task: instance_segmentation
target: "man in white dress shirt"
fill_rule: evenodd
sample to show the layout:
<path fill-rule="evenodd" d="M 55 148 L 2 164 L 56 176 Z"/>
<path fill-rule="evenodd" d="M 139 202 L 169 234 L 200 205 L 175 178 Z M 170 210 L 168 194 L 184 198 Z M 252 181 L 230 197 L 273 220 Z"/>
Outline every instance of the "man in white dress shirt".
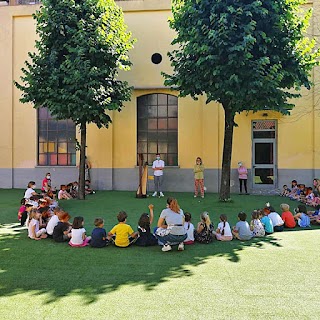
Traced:
<path fill-rule="evenodd" d="M 155 191 L 152 196 L 154 197 L 157 196 L 158 191 L 160 197 L 164 197 L 164 195 L 162 191 L 163 173 L 163 170 L 165 166 L 165 165 L 164 161 L 160 159 L 160 154 L 156 154 L 156 160 L 154 161 L 153 162 L 152 168 L 154 172 L 154 177 Z"/>

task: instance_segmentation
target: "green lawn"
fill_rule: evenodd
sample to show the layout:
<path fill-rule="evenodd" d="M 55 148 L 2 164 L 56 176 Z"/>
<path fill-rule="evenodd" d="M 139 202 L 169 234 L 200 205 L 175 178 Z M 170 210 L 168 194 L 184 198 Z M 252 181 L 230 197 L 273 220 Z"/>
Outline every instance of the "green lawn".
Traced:
<path fill-rule="evenodd" d="M 72 248 L 65 244 L 58 244 L 49 239 L 38 241 L 28 240 L 26 228 L 20 228 L 16 220 L 22 190 L 0 190 L 0 319 L 198 319 L 289 319 L 293 317 L 300 319 L 319 319 L 318 310 L 320 306 L 319 248 L 320 244 L 320 229 L 287 231 L 249 242 L 235 241 L 223 243 L 217 241 L 211 244 L 187 246 L 185 251 L 161 252 L 161 247 L 143 248 L 134 247 L 122 249 L 111 247 L 100 249 L 86 248 Z M 90 235 L 95 217 L 104 217 L 107 231 L 116 223 L 116 215 L 119 210 L 124 210 L 129 214 L 128 223 L 135 229 L 140 214 L 146 211 L 148 203 L 155 203 L 155 221 L 165 206 L 165 199 L 134 199 L 134 192 L 99 192 L 83 201 L 71 200 L 60 203 L 72 216 L 81 215 L 85 217 L 85 227 Z M 226 213 L 232 225 L 236 222 L 237 213 L 241 210 L 250 213 L 252 209 L 262 207 L 269 200 L 277 209 L 284 198 L 272 196 L 243 196 L 233 195 L 233 203 L 218 203 L 216 194 L 208 194 L 204 200 L 194 199 L 190 193 L 172 193 L 178 200 L 184 210 L 192 213 L 194 225 L 198 222 L 199 212 L 207 210 L 216 226 L 220 213 Z M 291 206 L 297 205 L 290 201 Z"/>

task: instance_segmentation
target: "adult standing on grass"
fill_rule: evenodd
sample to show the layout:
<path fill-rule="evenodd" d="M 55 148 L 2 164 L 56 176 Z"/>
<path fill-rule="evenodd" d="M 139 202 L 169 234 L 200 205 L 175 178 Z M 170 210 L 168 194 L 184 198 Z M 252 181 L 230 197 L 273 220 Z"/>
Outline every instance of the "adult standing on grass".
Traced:
<path fill-rule="evenodd" d="M 204 167 L 202 161 L 203 160 L 199 157 L 197 157 L 195 166 L 194 167 L 194 197 L 196 198 L 198 194 L 198 190 L 200 186 L 201 199 L 202 198 L 204 198 Z"/>
<path fill-rule="evenodd" d="M 155 191 L 152 196 L 154 197 L 157 196 L 157 195 L 159 191 L 159 197 L 164 197 L 164 195 L 162 191 L 163 175 L 163 170 L 165 166 L 165 164 L 163 160 L 161 160 L 160 155 L 158 152 L 156 155 L 156 160 L 154 161 L 153 162 L 152 168 L 154 172 L 154 179 Z"/>
<path fill-rule="evenodd" d="M 158 220 L 157 224 L 158 228 L 155 235 L 159 241 L 163 246 L 162 251 L 168 251 L 172 250 L 171 244 L 174 245 L 178 244 L 178 251 L 184 251 L 184 245 L 183 241 L 187 238 L 187 234 L 184 225 L 185 218 L 184 217 L 183 211 L 178 204 L 177 200 L 173 198 L 167 198 L 167 208 L 162 211 Z"/>
<path fill-rule="evenodd" d="M 240 190 L 240 194 L 242 194 L 242 184 L 244 184 L 245 194 L 248 195 L 247 186 L 248 173 L 247 169 L 243 164 L 241 161 L 239 162 L 238 163 L 238 172 L 239 178 Z"/>

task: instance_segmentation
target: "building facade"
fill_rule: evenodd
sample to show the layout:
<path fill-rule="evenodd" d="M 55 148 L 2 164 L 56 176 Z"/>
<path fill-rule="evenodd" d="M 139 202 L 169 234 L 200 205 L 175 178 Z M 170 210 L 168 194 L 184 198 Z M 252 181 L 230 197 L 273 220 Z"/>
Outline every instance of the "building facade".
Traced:
<path fill-rule="evenodd" d="M 193 191 L 193 167 L 197 156 L 202 157 L 205 168 L 205 182 L 208 192 L 219 192 L 224 128 L 224 116 L 222 107 L 216 103 L 205 104 L 204 97 L 195 102 L 190 98 L 178 98 L 178 93 L 165 87 L 161 71 L 170 73 L 170 63 L 166 53 L 172 49 L 170 44 L 174 35 L 168 24 L 168 18 L 171 14 L 171 0 L 166 0 L 118 1 L 125 14 L 125 21 L 137 42 L 130 54 L 133 65 L 131 71 L 120 73 L 121 79 L 127 80 L 134 88 L 131 100 L 121 112 L 111 112 L 113 122 L 108 129 L 99 129 L 92 125 L 88 125 L 87 156 L 92 165 L 91 174 L 93 188 L 108 190 L 133 190 L 137 189 L 139 169 L 137 163 L 138 154 L 142 153 L 150 164 L 158 151 L 166 162 L 164 190 L 177 191 Z M 29 180 L 35 180 L 39 185 L 46 172 L 51 172 L 54 186 L 77 180 L 79 155 L 76 151 L 74 140 L 80 134 L 71 121 L 55 121 L 45 109 L 37 111 L 30 105 L 22 105 L 19 101 L 21 93 L 13 86 L 13 80 L 18 80 L 28 52 L 34 50 L 35 24 L 32 15 L 40 4 L 23 0 L 14 2 L 10 0 L 9 4 L 0 1 L 0 113 L 2 118 L 0 141 L 0 188 L 25 188 Z M 248 184 L 251 191 L 274 190 L 295 179 L 311 186 L 313 177 L 320 177 L 320 71 L 316 67 L 313 72 L 313 81 L 315 85 L 310 91 L 304 90 L 303 97 L 295 101 L 296 106 L 289 117 L 268 110 L 255 113 L 250 112 L 237 115 L 233 146 L 231 188 L 232 192 L 238 192 L 237 163 L 241 160 L 249 170 Z M 308 32 L 316 38 L 320 36 L 320 1 L 310 0 L 304 7 L 314 9 L 312 23 Z"/>

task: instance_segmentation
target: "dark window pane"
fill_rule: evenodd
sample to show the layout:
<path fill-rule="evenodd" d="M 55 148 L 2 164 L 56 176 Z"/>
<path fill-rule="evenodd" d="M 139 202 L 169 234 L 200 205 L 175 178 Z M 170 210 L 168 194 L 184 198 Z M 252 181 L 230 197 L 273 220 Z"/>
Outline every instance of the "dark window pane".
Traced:
<path fill-rule="evenodd" d="M 158 152 L 157 147 L 157 143 L 155 142 L 149 142 L 148 145 L 148 153 L 156 153 Z"/>
<path fill-rule="evenodd" d="M 140 120 L 139 118 L 138 125 L 138 129 L 139 131 L 143 131 L 148 129 L 148 120 Z"/>
<path fill-rule="evenodd" d="M 172 95 L 168 95 L 168 105 L 178 105 L 178 99 L 177 97 Z"/>
<path fill-rule="evenodd" d="M 162 105 L 167 106 L 168 102 L 168 95 L 166 94 L 158 94 L 158 105 Z"/>
<path fill-rule="evenodd" d="M 148 146 L 147 142 L 138 142 L 138 153 L 147 153 L 147 144 Z"/>
<path fill-rule="evenodd" d="M 75 144 L 76 143 L 68 143 L 68 153 L 76 153 Z"/>
<path fill-rule="evenodd" d="M 138 141 L 147 141 L 148 135 L 146 131 L 139 131 L 138 134 Z"/>
<path fill-rule="evenodd" d="M 47 120 L 39 120 L 38 125 L 38 130 L 41 131 L 48 130 L 47 124 Z"/>
<path fill-rule="evenodd" d="M 158 143 L 158 152 L 162 154 L 163 153 L 167 153 L 167 143 L 165 142 L 163 143 Z"/>
<path fill-rule="evenodd" d="M 273 153 L 273 143 L 255 143 L 255 164 L 273 164 L 274 160 Z"/>
<path fill-rule="evenodd" d="M 175 143 L 169 143 L 168 146 L 168 153 L 177 153 L 177 144 Z"/>
<path fill-rule="evenodd" d="M 158 141 L 167 141 L 167 131 L 162 132 L 164 131 L 158 133 Z"/>
<path fill-rule="evenodd" d="M 177 158 L 178 160 L 177 154 L 168 154 L 167 157 L 168 161 L 167 159 L 167 165 L 170 166 L 177 166 L 178 164 Z"/>
<path fill-rule="evenodd" d="M 274 182 L 274 177 L 273 168 L 258 168 L 254 169 L 255 174 L 254 179 L 254 183 L 257 184 L 273 184 Z"/>
<path fill-rule="evenodd" d="M 158 119 L 158 129 L 160 130 L 164 130 L 168 128 L 168 123 L 167 119 Z M 169 120 L 171 120 L 170 118 Z"/>
<path fill-rule="evenodd" d="M 168 106 L 168 117 L 177 117 L 178 115 L 178 108 L 175 104 L 175 106 Z"/>
<path fill-rule="evenodd" d="M 57 129 L 58 122 L 55 120 L 48 120 L 48 130 L 52 130 L 56 131 Z"/>
<path fill-rule="evenodd" d="M 157 106 L 148 106 L 148 117 L 151 118 L 156 118 L 157 116 Z"/>
<path fill-rule="evenodd" d="M 156 142 L 158 138 L 158 133 L 156 132 L 149 132 L 148 135 L 148 141 Z"/>
<path fill-rule="evenodd" d="M 157 128 L 157 120 L 155 119 L 149 119 L 148 122 L 148 129 L 151 130 L 156 130 Z"/>
<path fill-rule="evenodd" d="M 39 135 L 38 139 L 39 137 L 39 142 L 46 142 L 48 140 L 47 137 L 47 131 L 39 131 Z"/>
<path fill-rule="evenodd" d="M 158 117 L 163 118 L 161 117 L 165 117 L 165 119 L 168 115 L 167 110 L 168 109 L 167 106 L 158 106 Z"/>
<path fill-rule="evenodd" d="M 168 129 L 178 129 L 178 119 L 176 118 L 169 118 L 168 121 Z"/>
<path fill-rule="evenodd" d="M 177 132 L 168 132 L 168 141 L 171 143 L 177 143 Z"/>
<path fill-rule="evenodd" d="M 253 138 L 257 139 L 261 138 L 259 139 L 266 138 L 275 138 L 275 131 L 253 131 Z"/>
<path fill-rule="evenodd" d="M 56 141 L 58 137 L 58 135 L 57 131 L 48 131 L 48 141 Z"/>
<path fill-rule="evenodd" d="M 148 95 L 148 105 L 153 105 L 157 106 L 158 105 L 157 100 L 157 94 L 150 94 L 152 95 Z"/>
<path fill-rule="evenodd" d="M 138 118 L 146 118 L 148 115 L 148 108 L 145 106 L 140 106 L 142 107 L 138 107 Z"/>
<path fill-rule="evenodd" d="M 67 130 L 67 120 L 61 120 L 59 121 L 58 122 L 58 129 L 59 131 L 63 131 Z"/>

